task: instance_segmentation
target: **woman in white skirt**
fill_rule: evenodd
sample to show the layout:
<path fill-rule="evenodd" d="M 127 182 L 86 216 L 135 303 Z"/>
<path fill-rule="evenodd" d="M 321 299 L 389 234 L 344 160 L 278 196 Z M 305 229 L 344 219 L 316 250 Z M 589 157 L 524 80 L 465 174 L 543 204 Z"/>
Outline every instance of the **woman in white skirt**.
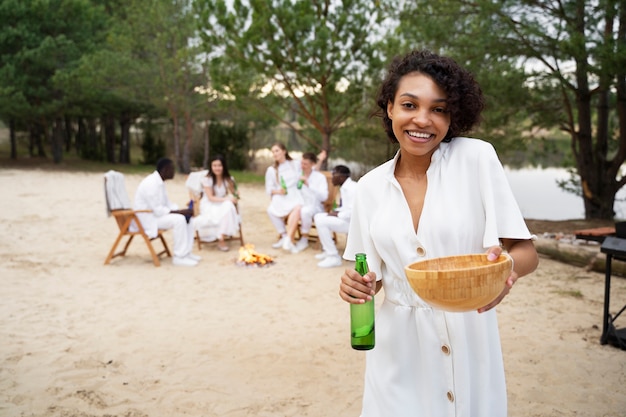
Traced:
<path fill-rule="evenodd" d="M 225 158 L 221 155 L 216 155 L 211 159 L 209 171 L 201 181 L 203 189 L 203 195 L 200 201 L 200 213 L 194 221 L 195 226 L 203 240 L 218 239 L 218 249 L 222 251 L 228 251 L 229 247 L 225 242 L 225 237 L 236 235 L 239 229 L 239 216 L 236 205 L 239 199 L 237 187 L 235 180 L 229 173 Z"/>
<path fill-rule="evenodd" d="M 274 159 L 274 164 L 266 169 L 265 182 L 266 193 L 272 198 L 267 211 L 270 219 L 280 236 L 279 240 L 273 244 L 274 248 L 282 248 L 288 251 L 295 252 L 294 238 L 300 218 L 300 212 L 303 202 L 301 194 L 297 187 L 301 171 L 300 162 L 292 159 L 287 150 L 285 145 L 281 143 L 276 143 L 270 148 Z M 287 217 L 287 225 L 284 224 Z"/>

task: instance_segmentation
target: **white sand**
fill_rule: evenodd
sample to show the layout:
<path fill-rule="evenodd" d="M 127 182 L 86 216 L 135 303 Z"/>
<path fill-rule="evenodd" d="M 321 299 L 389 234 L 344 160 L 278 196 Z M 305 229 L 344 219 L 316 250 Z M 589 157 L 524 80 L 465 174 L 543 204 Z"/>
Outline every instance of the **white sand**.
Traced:
<path fill-rule="evenodd" d="M 363 353 L 350 349 L 348 333 L 348 307 L 337 295 L 341 268 L 317 269 L 311 248 L 296 256 L 270 248 L 276 236 L 264 210 L 268 202 L 261 186 L 241 186 L 244 236 L 260 252 L 276 256 L 276 264 L 267 268 L 248 268 L 235 266 L 236 249 L 219 253 L 213 244 L 195 252 L 205 258 L 197 268 L 174 267 L 167 258 L 159 269 L 153 266 L 143 241 L 133 241 L 129 255 L 106 266 L 102 264 L 118 232 L 114 220 L 105 216 L 102 175 L 33 170 L 0 169 L 0 237 L 0 295 L 0 415 L 4 417 L 135 416 L 315 416 L 346 417 L 359 415 L 363 370 Z M 626 416 L 626 351 L 599 344 L 604 290 L 604 276 L 542 258 L 538 271 L 520 281 L 498 308 L 508 384 L 510 417 L 549 416 Z M 612 312 L 626 303 L 626 279 L 613 278 Z M 188 200 L 182 175 L 167 183 L 170 197 L 182 205 Z M 142 177 L 132 174 L 125 179 L 131 196 Z"/>

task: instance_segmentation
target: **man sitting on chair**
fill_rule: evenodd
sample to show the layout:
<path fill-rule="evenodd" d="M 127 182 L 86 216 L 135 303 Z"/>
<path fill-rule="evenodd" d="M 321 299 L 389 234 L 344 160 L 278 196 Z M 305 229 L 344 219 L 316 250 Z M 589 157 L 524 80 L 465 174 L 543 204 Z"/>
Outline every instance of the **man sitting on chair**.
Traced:
<path fill-rule="evenodd" d="M 317 266 L 326 268 L 342 266 L 342 261 L 332 237 L 332 232 L 343 233 L 348 233 L 352 208 L 356 190 L 357 183 L 351 180 L 349 167 L 342 165 L 337 165 L 332 172 L 332 184 L 335 186 L 339 185 L 340 202 L 338 206 L 329 213 L 319 213 L 314 216 L 314 220 L 318 233 L 323 252 L 314 256 L 320 261 Z"/>
<path fill-rule="evenodd" d="M 300 217 L 301 225 L 300 229 L 301 235 L 301 239 L 295 244 L 296 252 L 300 252 L 308 247 L 309 232 L 312 226 L 314 215 L 324 211 L 323 203 L 328 197 L 328 185 L 326 176 L 316 169 L 320 164 L 316 155 L 311 152 L 306 152 L 302 154 L 301 167 L 301 172 L 300 179 L 298 184 L 303 198 L 304 203 L 300 211 Z M 324 151 L 319 155 L 325 155 Z"/>
<path fill-rule="evenodd" d="M 134 210 L 148 210 L 152 212 L 138 213 L 138 217 L 146 233 L 150 237 L 156 236 L 159 229 L 173 229 L 174 244 L 173 253 L 173 264 L 179 266 L 195 266 L 202 259 L 191 252 L 194 240 L 193 213 L 193 209 L 185 209 L 179 210 L 176 204 L 172 203 L 167 196 L 165 185 L 165 181 L 174 178 L 175 170 L 173 160 L 166 158 L 162 158 L 157 162 L 156 171 L 151 174 L 141 181 L 135 194 Z"/>

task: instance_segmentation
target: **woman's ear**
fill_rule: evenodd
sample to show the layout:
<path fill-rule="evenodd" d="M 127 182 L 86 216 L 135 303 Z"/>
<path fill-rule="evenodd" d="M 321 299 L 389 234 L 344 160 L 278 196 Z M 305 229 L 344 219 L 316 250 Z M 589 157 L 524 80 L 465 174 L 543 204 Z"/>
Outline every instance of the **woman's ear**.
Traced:
<path fill-rule="evenodd" d="M 393 104 L 390 99 L 387 105 L 387 115 L 390 120 L 392 120 Z"/>

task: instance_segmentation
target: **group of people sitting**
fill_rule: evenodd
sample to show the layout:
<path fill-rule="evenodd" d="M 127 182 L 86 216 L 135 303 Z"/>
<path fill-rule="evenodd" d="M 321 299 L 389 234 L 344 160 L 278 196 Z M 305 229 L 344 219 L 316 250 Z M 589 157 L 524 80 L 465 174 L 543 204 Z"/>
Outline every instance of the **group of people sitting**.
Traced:
<path fill-rule="evenodd" d="M 317 156 L 313 153 L 305 152 L 299 162 L 290 156 L 284 144 L 276 142 L 271 148 L 274 164 L 267 168 L 265 176 L 266 193 L 272 198 L 267 211 L 270 219 L 279 234 L 279 240 L 271 246 L 277 249 L 281 248 L 292 253 L 299 253 L 308 247 L 309 233 L 314 222 L 322 248 L 322 253 L 316 255 L 319 267 L 336 267 L 343 264 L 333 238 L 333 233 L 348 233 L 352 205 L 356 184 L 350 177 L 350 171 L 347 166 L 339 165 L 332 170 L 331 183 L 340 188 L 336 201 L 331 211 L 325 212 L 324 204 L 329 195 L 327 177 L 318 170 L 327 155 L 324 151 Z M 300 239 L 296 242 L 295 237 L 299 229 Z"/>
<path fill-rule="evenodd" d="M 351 180 L 349 167 L 337 165 L 332 171 L 332 184 L 341 188 L 331 211 L 327 212 L 323 206 L 329 195 L 327 178 L 319 169 L 326 156 L 325 151 L 318 155 L 308 152 L 304 153 L 300 161 L 293 160 L 283 143 L 276 143 L 271 148 L 274 164 L 267 169 L 265 177 L 265 189 L 271 200 L 267 212 L 272 223 L 280 236 L 278 241 L 271 246 L 276 249 L 281 248 L 291 253 L 301 252 L 308 247 L 310 231 L 314 222 L 323 251 L 315 256 L 320 267 L 339 267 L 342 262 L 333 237 L 333 233 L 347 233 L 356 183 Z M 216 155 L 211 159 L 208 173 L 201 179 L 202 195 L 199 204 L 199 214 L 194 217 L 193 207 L 181 208 L 169 200 L 164 182 L 175 177 L 175 167 L 172 159 L 162 158 L 157 163 L 156 170 L 140 183 L 135 194 L 135 210 L 145 210 L 137 214 L 148 236 L 155 236 L 158 229 L 173 229 L 173 264 L 179 266 L 195 266 L 202 258 L 192 252 L 194 237 L 197 231 L 202 240 L 217 240 L 217 248 L 222 251 L 229 251 L 226 238 L 238 234 L 240 224 L 237 206 L 240 197 L 236 181 L 230 174 L 224 156 Z M 296 241 L 295 237 L 298 230 L 301 238 Z"/>
<path fill-rule="evenodd" d="M 239 219 L 236 205 L 239 199 L 236 182 L 229 173 L 224 156 L 217 155 L 211 159 L 207 175 L 201 181 L 203 193 L 200 200 L 199 215 L 194 217 L 193 206 L 181 209 L 168 198 L 164 182 L 174 178 L 175 168 L 173 161 L 168 158 L 163 158 L 158 161 L 154 172 L 141 181 L 135 194 L 134 208 L 139 211 L 138 218 L 148 236 L 156 236 L 158 229 L 173 229 L 173 264 L 177 266 L 196 266 L 202 258 L 192 252 L 195 234 L 197 231 L 202 239 L 212 235 L 218 242 L 218 250 L 229 251 L 225 238 L 236 234 L 239 229 Z"/>

